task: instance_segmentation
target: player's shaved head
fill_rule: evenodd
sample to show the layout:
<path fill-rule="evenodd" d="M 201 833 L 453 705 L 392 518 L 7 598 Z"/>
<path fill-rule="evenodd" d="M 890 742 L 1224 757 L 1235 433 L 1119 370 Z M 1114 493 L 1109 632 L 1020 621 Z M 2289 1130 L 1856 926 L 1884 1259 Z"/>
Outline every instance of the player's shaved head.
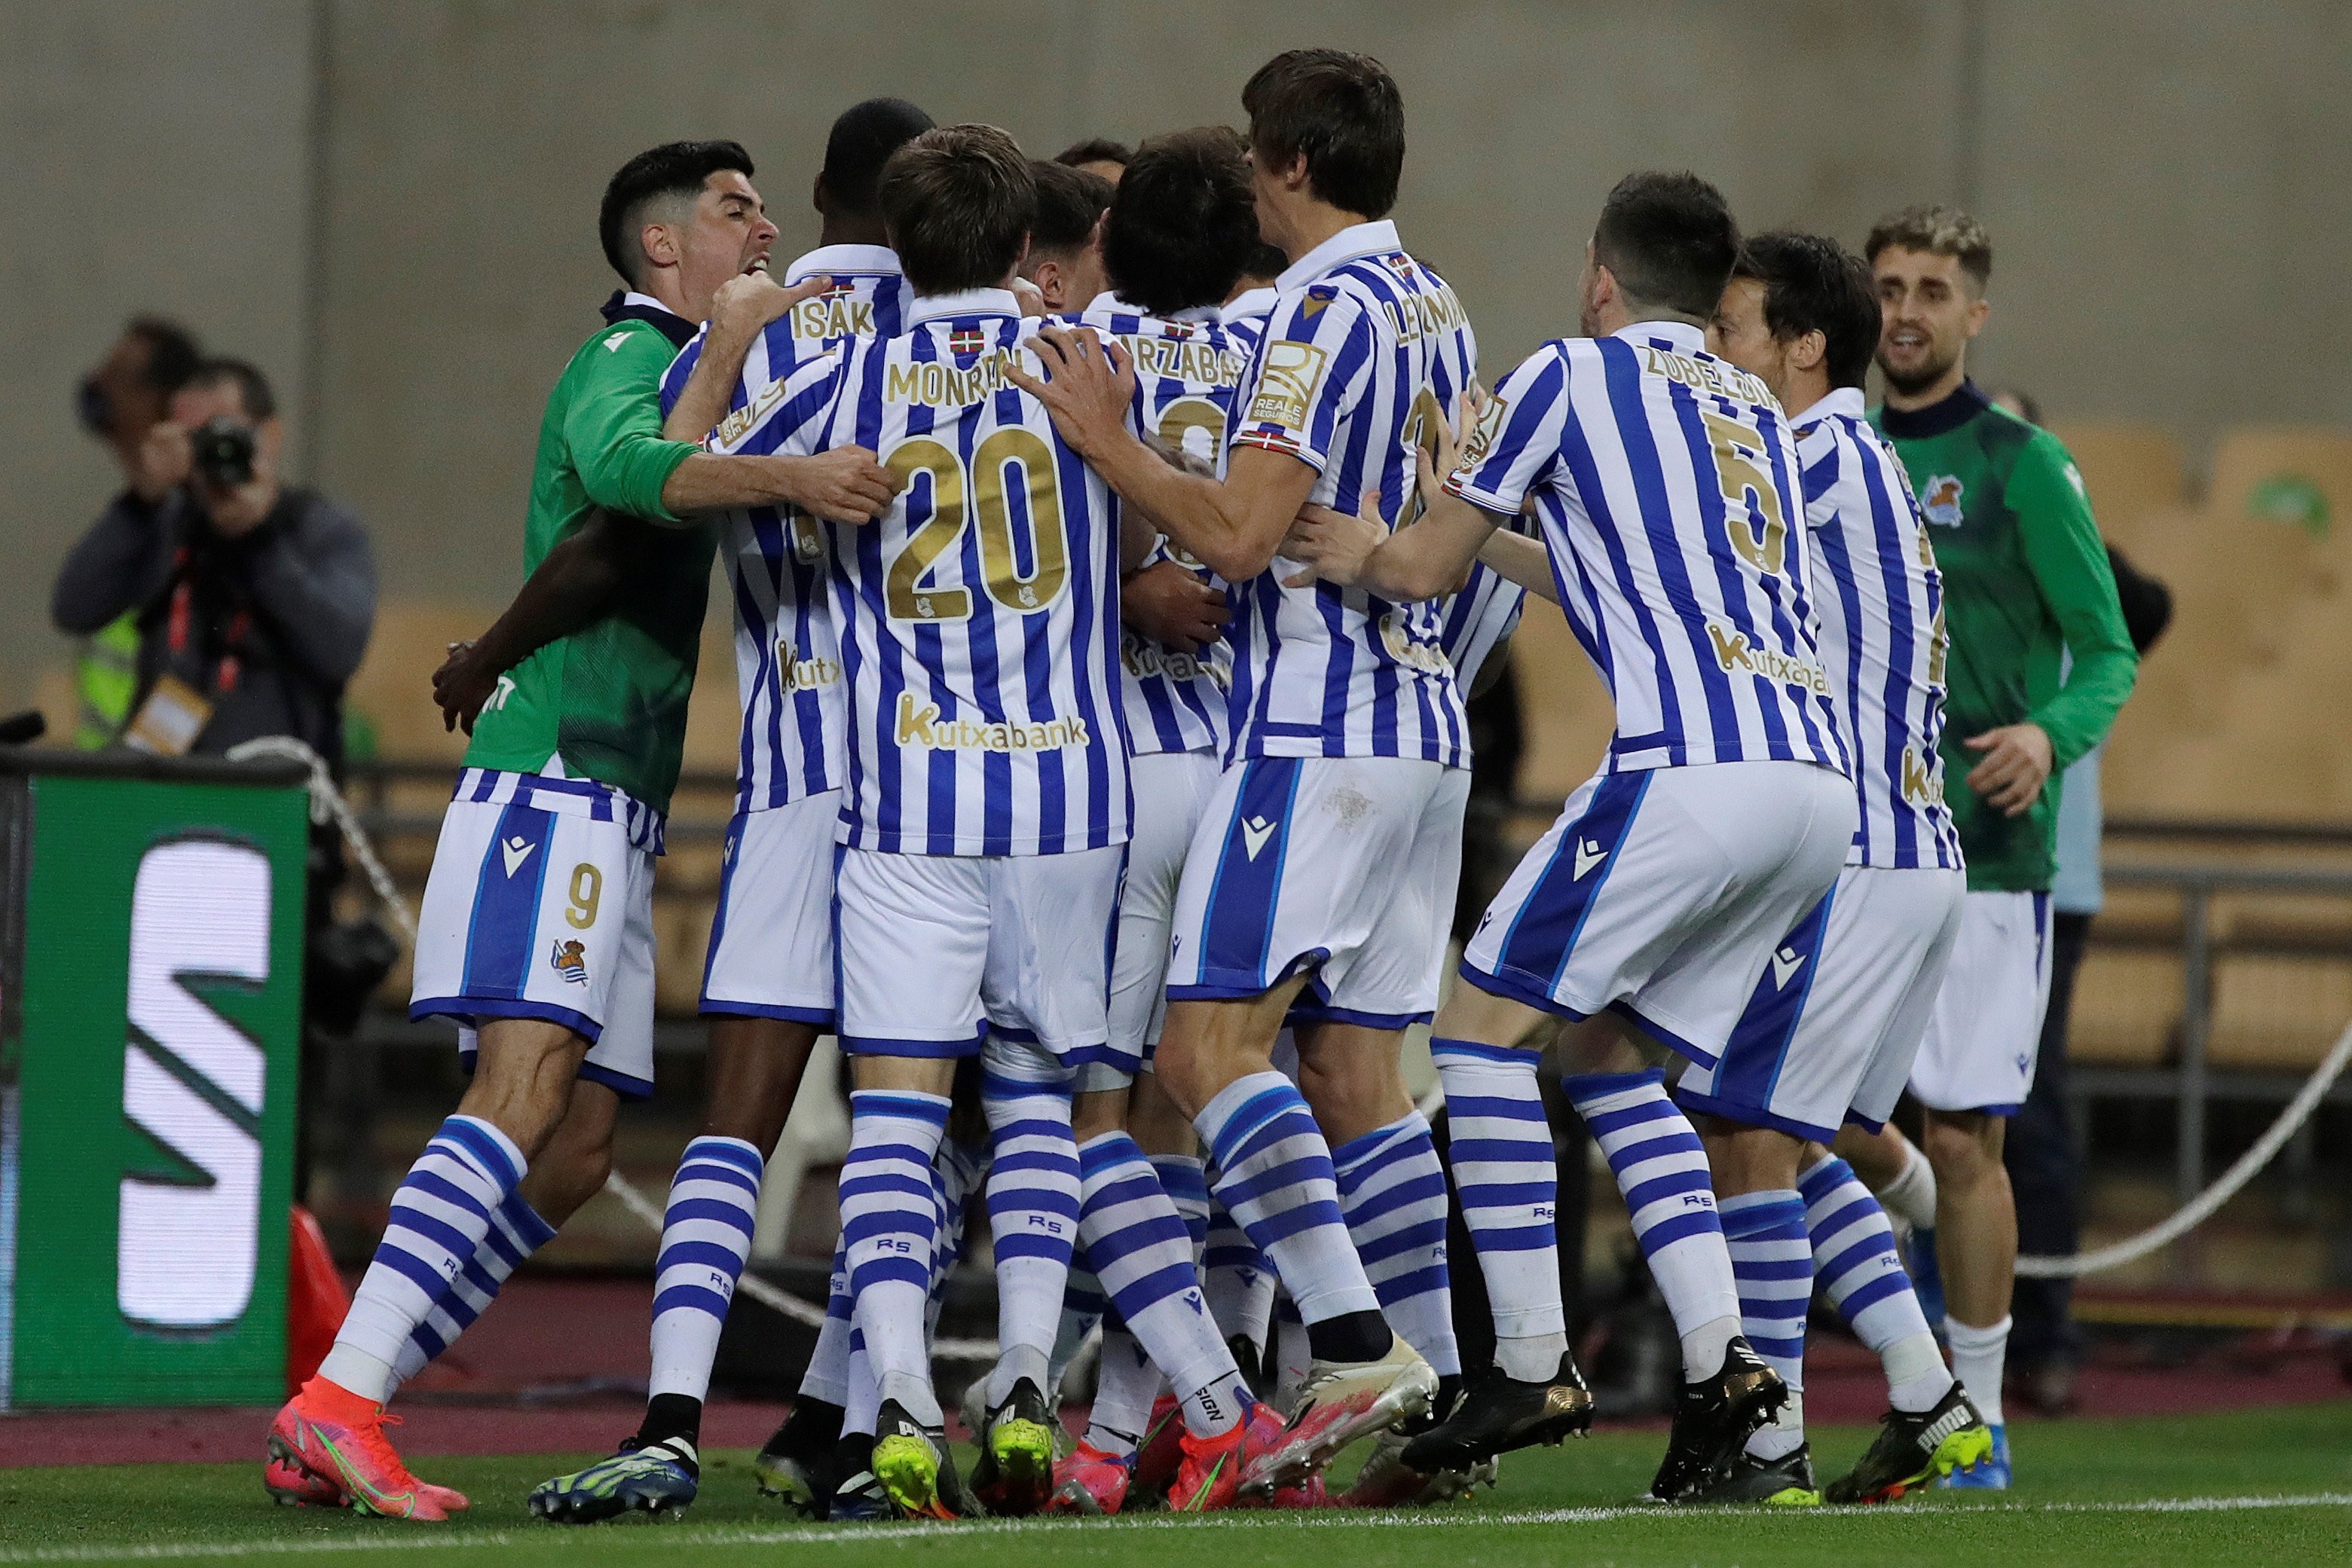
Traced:
<path fill-rule="evenodd" d="M 1992 246 L 1987 230 L 1978 219 L 1959 208 L 1945 204 L 1917 204 L 1881 218 L 1871 229 L 1864 246 L 1864 259 L 1874 265 L 1884 251 L 1895 248 L 1955 258 L 1980 297 L 1989 284 L 1993 260 Z"/>
<path fill-rule="evenodd" d="M 878 184 L 878 204 L 903 271 L 917 292 L 929 295 L 1002 286 L 1021 259 L 1036 214 L 1036 183 L 1030 161 L 1009 133 L 992 125 L 961 124 L 927 131 L 894 153 L 885 165 Z"/>
<path fill-rule="evenodd" d="M 1705 321 L 1713 316 L 1739 251 L 1739 228 L 1718 189 L 1691 172 L 1635 172 L 1620 181 L 1606 200 L 1593 235 L 1593 261 L 1610 271 L 1637 319 L 1643 306 Z"/>
<path fill-rule="evenodd" d="M 1255 206 L 1242 137 L 1227 127 L 1179 131 L 1147 141 L 1134 155 L 1112 201 L 1104 236 L 1104 260 L 1113 286 L 1123 298 L 1160 316 L 1224 301 L 1259 246 Z"/>
<path fill-rule="evenodd" d="M 1742 246 L 1732 277 L 1752 278 L 1762 285 L 1763 321 L 1773 338 L 1785 343 L 1819 330 L 1825 340 L 1822 365 L 1832 389 L 1863 386 L 1879 339 L 1882 316 L 1870 265 L 1830 237 L 1780 230 L 1748 237 Z"/>
<path fill-rule="evenodd" d="M 1285 169 L 1304 156 L 1310 190 L 1322 203 L 1370 220 L 1387 215 L 1395 204 L 1404 152 L 1404 122 L 1401 91 L 1386 68 L 1371 57 L 1328 48 L 1290 50 L 1271 59 L 1253 75 L 1242 92 L 1253 152 L 1261 162 Z"/>
<path fill-rule="evenodd" d="M 835 120 L 829 134 L 822 172 L 824 187 L 835 210 L 847 216 L 868 216 L 877 214 L 877 185 L 882 169 L 897 150 L 935 126 L 930 115 L 905 99 L 886 97 L 866 99 L 849 108 Z"/>

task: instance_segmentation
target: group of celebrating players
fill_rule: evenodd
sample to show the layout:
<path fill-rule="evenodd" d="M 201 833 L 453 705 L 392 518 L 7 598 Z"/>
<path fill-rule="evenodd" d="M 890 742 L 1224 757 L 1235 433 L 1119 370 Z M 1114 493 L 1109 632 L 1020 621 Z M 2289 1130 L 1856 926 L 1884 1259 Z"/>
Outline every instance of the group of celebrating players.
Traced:
<path fill-rule="evenodd" d="M 625 281 L 549 401 L 516 602 L 435 677 L 438 698 L 474 737 L 437 845 L 419 927 L 413 1012 L 456 1019 L 473 1082 L 406 1177 L 333 1352 L 270 1427 L 268 1486 L 279 1500 L 435 1521 L 467 1500 L 412 1476 L 383 1434 L 385 1402 L 484 1310 L 511 1270 L 603 1184 L 618 1100 L 652 1090 L 652 873 L 676 777 L 714 542 L 736 609 L 740 775 L 700 1003 L 710 1022 L 708 1103 L 672 1185 L 656 1272 L 648 1408 L 615 1456 L 536 1489 L 532 1512 L 579 1522 L 693 1500 L 703 1399 L 772 1151 L 818 1036 L 836 1033 L 854 1076 L 831 1301 L 799 1401 L 755 1466 L 761 1489 L 831 1520 L 1412 1503 L 1493 1479 L 1499 1454 L 1582 1432 L 1593 1409 L 1566 1337 L 1538 1049 L 1556 1048 L 1681 1335 L 1685 1379 L 1654 1495 L 1666 1502 L 1818 1501 L 1799 1397 L 1806 1312 L 1816 1281 L 1886 1364 L 1892 1411 L 1832 1500 L 1885 1500 L 1938 1475 L 1993 1473 L 1999 1397 L 1948 1370 L 1873 1195 L 1827 1145 L 1883 1125 L 1911 1076 L 1963 918 L 1962 850 L 1942 783 L 1945 627 L 1937 558 L 1901 464 L 1864 415 L 1861 385 L 1882 334 L 1872 268 L 1828 238 L 1740 234 L 1719 193 L 1692 174 L 1633 174 L 1609 194 L 1576 287 L 1580 325 L 1483 391 L 1464 307 L 1388 223 L 1404 153 L 1401 96 L 1377 61 L 1318 48 L 1277 56 L 1243 90 L 1247 133 L 1208 128 L 1035 163 L 1003 131 L 872 99 L 836 121 L 814 190 L 823 243 L 775 276 L 751 162 L 733 142 L 673 143 L 632 160 L 605 195 L 602 242 Z M 1496 671 L 1527 591 L 1558 602 L 1616 703 L 1609 753 L 1486 911 L 1440 1009 L 1470 760 L 1465 695 Z M 997 1290 L 997 1357 L 966 1400 L 978 1460 L 956 1474 L 929 1345 L 971 1197 L 985 1197 Z M 1462 1364 L 1445 1250 L 1449 1217 L 1467 1228 L 1492 1320 L 1488 1364 Z M 1449 1157 L 1403 1086 L 1402 1036 L 1432 1018 Z M 1089 1425 L 1073 1448 L 1056 1418 L 1061 1374 L 1098 1323 L 1103 1342 Z M 1348 1493 L 1325 1489 L 1325 1464 L 1360 1437 L 1378 1441 Z M 1945 261 L 1927 229 L 1898 247 Z"/>

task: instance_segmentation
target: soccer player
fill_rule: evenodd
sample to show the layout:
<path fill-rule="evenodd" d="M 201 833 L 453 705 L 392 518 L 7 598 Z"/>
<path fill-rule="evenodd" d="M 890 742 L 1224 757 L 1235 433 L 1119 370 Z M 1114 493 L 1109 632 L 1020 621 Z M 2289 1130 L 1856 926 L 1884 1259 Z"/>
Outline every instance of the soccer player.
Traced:
<path fill-rule="evenodd" d="M 1036 161 L 1032 167 L 1037 187 L 1037 210 L 1027 251 L 1017 276 L 1036 287 L 1045 310 L 1053 314 L 1083 312 L 1108 286 L 1103 265 L 1103 224 L 1115 188 L 1113 181 L 1057 162 Z"/>
<path fill-rule="evenodd" d="M 1292 520 L 1311 498 L 1348 510 L 1378 491 L 1387 521 L 1403 517 L 1414 444 L 1448 418 L 1475 369 L 1475 344 L 1454 294 L 1408 255 L 1389 221 L 1403 159 L 1403 115 L 1397 85 L 1377 60 L 1313 48 L 1276 56 L 1244 89 L 1261 231 L 1291 262 L 1245 382 L 1221 480 L 1171 468 L 1129 426 L 1131 384 L 1086 338 L 1050 334 L 1053 384 L 1030 383 L 1089 463 L 1238 595 L 1230 762 L 1189 852 L 1178 898 L 1158 1075 L 1210 1148 L 1219 1197 L 1277 1268 L 1305 1319 L 1317 1363 L 1282 1445 L 1244 1463 L 1254 1487 L 1305 1478 L 1353 1438 L 1425 1412 L 1454 1354 L 1443 1249 L 1444 1191 L 1433 1145 L 1403 1087 L 1397 1055 L 1403 1029 L 1434 1010 L 1466 789 L 1465 725 L 1429 593 L 1391 600 L 1321 582 L 1294 589 L 1275 559 Z M 1316 1111 L 1270 1059 L 1286 1015 L 1297 1022 L 1301 1072 Z M 1349 1214 L 1387 1239 L 1374 1255 L 1378 1292 L 1350 1235 Z"/>
<path fill-rule="evenodd" d="M 1035 204 L 1031 164 L 1001 130 L 968 125 L 926 131 L 886 165 L 879 193 L 889 237 L 916 296 L 901 337 L 857 340 L 762 392 L 712 435 L 732 451 L 821 451 L 870 441 L 906 487 L 875 527 L 830 534 L 830 583 L 848 702 L 836 906 L 842 1046 L 853 1058 L 852 1145 L 841 1179 L 849 1289 L 880 1396 L 871 1473 L 903 1513 L 950 1516 L 958 1495 L 929 1370 L 925 1317 L 937 1224 L 929 1170 L 945 1128 L 956 1061 L 978 1051 L 995 1154 L 988 1190 L 999 1282 L 1001 1359 L 989 1379 L 980 1472 L 1042 1501 L 1053 1463 L 1044 1385 L 1077 1221 L 1078 1169 L 1070 1128 L 1070 1063 L 1106 1046 L 1108 956 L 1130 812 L 1118 676 L 1118 520 L 1108 494 L 1005 372 L 1037 331 L 1010 291 Z"/>
<path fill-rule="evenodd" d="M 1081 1168 L 1080 1240 L 1085 1263 L 1118 1316 L 1105 1331 L 1097 1390 L 1084 1442 L 1056 1466 L 1055 1510 L 1100 1515 L 1119 1511 L 1163 1379 L 1182 1416 L 1182 1448 L 1201 1472 L 1246 1439 L 1234 1416 L 1251 1404 L 1214 1316 L 1205 1315 L 1193 1258 L 1206 1238 L 1211 1200 L 1192 1126 L 1159 1087 L 1149 1063 L 1162 1019 L 1171 920 L 1188 847 L 1220 779 L 1232 659 L 1222 636 L 1223 586 L 1202 566 L 1163 544 L 1122 589 L 1123 615 L 1139 594 L 1163 592 L 1202 615 L 1179 647 L 1152 637 L 1131 619 L 1121 636 L 1122 681 L 1136 821 L 1121 896 L 1107 1053 L 1080 1068 L 1074 1117 Z M 1247 355 L 1219 321 L 1219 310 L 1257 240 L 1248 171 L 1232 132 L 1202 129 L 1148 141 L 1131 158 L 1101 230 L 1100 251 L 1112 288 L 1085 313 L 1083 322 L 1123 348 L 1138 371 L 1130 417 L 1138 434 L 1175 454 L 1212 466 L 1222 451 Z M 1178 1476 L 1178 1499 L 1202 1507 L 1213 1500 Z"/>
<path fill-rule="evenodd" d="M 1866 263 L 1827 237 L 1777 232 L 1748 239 L 1715 323 L 1719 353 L 1765 382 L 1796 429 L 1825 664 L 1847 720 L 1861 820 L 1836 886 L 1789 932 L 1718 1060 L 1684 1073 L 1675 1098 L 1700 1116 L 1749 1340 L 1791 1387 L 1789 1404 L 1694 1500 L 1808 1504 L 1820 1501 L 1802 1423 L 1804 1326 L 1816 1275 L 1858 1333 L 1886 1357 L 1893 1409 L 1855 1474 L 1832 1489 L 1838 1500 L 1876 1500 L 1982 1457 L 1992 1446 L 1989 1430 L 1947 1368 L 1892 1247 L 1892 1232 L 1875 1201 L 1824 1148 L 1847 1120 L 1882 1128 L 1906 1080 L 1949 956 L 1966 889 L 1961 851 L 1942 788 L 1944 627 L 1940 574 L 1900 463 L 1864 417 L 1863 386 L 1880 333 L 1875 286 Z"/>
<path fill-rule="evenodd" d="M 1738 252 L 1737 226 L 1717 191 L 1690 174 L 1633 174 L 1613 189 L 1598 221 L 1580 284 L 1583 337 L 1547 344 L 1500 384 L 1427 515 L 1365 557 L 1319 559 L 1318 570 L 1402 600 L 1451 588 L 1494 534 L 1536 497 L 1562 607 L 1614 696 L 1619 722 L 1605 761 L 1509 878 L 1466 948 L 1461 976 L 1477 988 L 1570 1020 L 1562 1040 L 1581 1065 L 1623 1055 L 1619 1019 L 1702 1065 L 1718 1058 L 1783 935 L 1833 882 L 1856 823 L 1854 800 L 1810 601 L 1796 452 L 1780 407 L 1761 382 L 1707 353 L 1703 340 Z M 1742 1336 L 1738 1294 L 1699 1142 L 1653 1071 L 1571 1075 L 1567 1085 L 1624 1190 L 1638 1240 L 1682 1333 L 1685 1381 L 1654 1496 L 1677 1501 L 1731 1458 L 1787 1392 Z M 1556 1177 L 1548 1137 L 1513 1140 L 1460 1196 L 1497 1318 L 1496 1356 L 1448 1419 L 1405 1448 L 1402 1461 L 1423 1473 L 1460 1469 L 1588 1417 L 1567 1352 L 1549 1207 Z M 1460 1114 L 1539 1121 L 1535 1057 L 1513 1023 L 1483 1039 L 1433 1040 L 1449 1104 Z M 1316 558 L 1311 520 L 1297 548 Z"/>
<path fill-rule="evenodd" d="M 728 513 L 721 525 L 736 618 L 738 685 L 743 710 L 735 816 L 730 827 L 699 1010 L 710 1022 L 704 1113 L 672 1184 L 656 1263 L 648 1403 L 642 1423 L 610 1458 L 535 1488 L 529 1503 L 535 1515 L 572 1523 L 686 1507 L 697 1495 L 700 1414 L 727 1311 L 751 1245 L 761 1181 L 818 1035 L 832 1027 L 835 1009 L 831 915 L 835 829 L 844 773 L 839 655 L 824 588 L 822 541 L 813 517 L 762 507 Z M 765 385 L 847 337 L 896 334 L 908 292 L 884 235 L 875 191 L 886 159 L 931 124 L 927 114 L 906 101 L 878 98 L 850 108 L 833 125 L 814 198 L 823 220 L 819 246 L 785 269 L 789 283 L 822 280 L 823 291 L 792 307 L 735 359 L 746 384 Z M 664 376 L 664 403 L 673 418 L 690 387 L 712 384 L 698 364 L 717 329 L 691 341 Z M 725 392 L 682 417 L 709 426 Z"/>
<path fill-rule="evenodd" d="M 625 606 L 535 652 L 483 702 L 457 791 L 443 825 L 420 920 L 413 1016 L 455 1018 L 474 1081 L 394 1195 L 390 1222 L 331 1352 L 270 1427 L 271 1487 L 399 1517 L 438 1521 L 465 1500 L 415 1480 L 383 1434 L 383 1406 L 394 1386 L 471 1322 L 514 1265 L 604 1183 L 618 1094 L 649 1093 L 652 1070 L 651 878 L 678 763 L 710 562 L 711 535 L 698 515 L 746 503 L 829 505 L 844 475 L 887 493 L 867 454 L 789 461 L 720 456 L 661 438 L 657 378 L 722 289 L 763 261 L 777 231 L 763 217 L 748 156 L 733 142 L 688 142 L 640 153 L 614 176 L 600 211 L 600 240 L 627 287 L 605 306 L 606 323 L 575 354 L 547 403 L 526 527 L 525 566 L 532 569 L 602 507 L 666 527 L 639 552 Z"/>
<path fill-rule="evenodd" d="M 2137 661 L 2079 473 L 2058 438 L 1995 407 L 1967 376 L 1967 346 L 1988 320 L 1991 241 L 1976 219 L 1952 207 L 1906 208 L 1874 225 L 1866 246 L 1885 318 L 1877 359 L 1888 392 L 1874 419 L 1907 470 L 1943 571 L 1949 643 L 1945 759 L 1962 782 L 1949 802 L 1967 859 L 1968 892 L 1950 965 L 1909 1082 L 1925 1112 L 1923 1145 L 1936 1177 L 1936 1239 L 1954 1369 L 1996 1436 L 1990 1462 L 1954 1474 L 1950 1484 L 2003 1488 L 2011 1476 L 2000 1396 L 2017 1242 L 2013 1198 L 2002 1158 L 2003 1128 L 2030 1091 L 2050 977 L 2049 902 L 2058 800 L 2053 777 L 2102 741 L 2135 683 Z"/>
<path fill-rule="evenodd" d="M 1057 153 L 1052 162 L 1099 177 L 1116 187 L 1135 153 L 1126 144 L 1112 139 L 1097 137 L 1082 140 Z"/>

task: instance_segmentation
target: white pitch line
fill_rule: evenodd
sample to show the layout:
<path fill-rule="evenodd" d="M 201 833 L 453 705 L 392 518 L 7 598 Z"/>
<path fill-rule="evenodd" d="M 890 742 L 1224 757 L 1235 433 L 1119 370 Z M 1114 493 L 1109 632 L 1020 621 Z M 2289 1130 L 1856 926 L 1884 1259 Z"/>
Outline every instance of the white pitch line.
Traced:
<path fill-rule="evenodd" d="M 323 1552 L 446 1551 L 548 1543 L 562 1537 L 553 1528 L 442 1532 L 385 1521 L 383 1534 L 292 1538 L 275 1536 L 224 1541 L 0 1550 L 0 1564 L 182 1560 Z M 1773 1511 L 1773 1518 L 1793 1521 L 1860 1515 L 1891 1520 L 1981 1513 L 2046 1514 L 2070 1513 L 2129 1514 L 2232 1512 L 2352 1505 L 2352 1491 L 2298 1494 L 2036 1503 L 1973 1504 L 1949 1509 L 1841 1507 Z M 835 1530 L 812 1527 L 666 1526 L 652 1539 L 632 1537 L 638 1544 L 707 1547 L 792 1545 L 812 1547 L 925 1537 L 1007 1533 L 1035 1530 L 1041 1521 L 1008 1520 L 919 1523 Z M 1522 1526 L 1720 1518 L 1723 1511 L 1678 1509 L 1647 1504 L 1567 1508 L 1494 1514 L 1445 1511 L 1291 1515 L 1280 1522 L 1319 1529 L 1449 1528 L 1465 1525 Z M 1265 1512 L 1253 1511 L 1193 1518 L 1150 1515 L 1120 1522 L 1119 1529 L 1210 1529 L 1273 1523 Z M 1077 1530 L 1097 1527 L 1073 1519 L 1048 1527 Z"/>

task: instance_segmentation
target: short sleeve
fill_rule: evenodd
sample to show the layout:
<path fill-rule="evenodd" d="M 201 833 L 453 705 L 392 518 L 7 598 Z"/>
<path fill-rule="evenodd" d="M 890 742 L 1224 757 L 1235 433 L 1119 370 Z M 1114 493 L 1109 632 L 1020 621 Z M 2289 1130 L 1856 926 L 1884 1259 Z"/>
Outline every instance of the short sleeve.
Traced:
<path fill-rule="evenodd" d="M 1529 493 L 1551 476 L 1559 465 L 1568 409 L 1568 361 L 1555 346 L 1547 346 L 1515 369 L 1494 392 L 1466 440 L 1456 466 L 1445 482 L 1445 490 L 1487 511 L 1507 517 L 1518 515 Z"/>
<path fill-rule="evenodd" d="M 1240 413 L 1231 444 L 1255 446 L 1297 458 L 1320 473 L 1328 465 L 1342 419 L 1357 402 L 1372 368 L 1373 333 L 1361 304 L 1331 284 L 1315 284 L 1277 302 L 1236 406 Z"/>
<path fill-rule="evenodd" d="M 805 361 L 783 377 L 753 388 L 746 384 L 747 400 L 711 432 L 705 444 L 712 453 L 739 455 L 806 455 L 807 433 L 830 405 L 843 378 L 847 354 L 837 349 Z"/>

